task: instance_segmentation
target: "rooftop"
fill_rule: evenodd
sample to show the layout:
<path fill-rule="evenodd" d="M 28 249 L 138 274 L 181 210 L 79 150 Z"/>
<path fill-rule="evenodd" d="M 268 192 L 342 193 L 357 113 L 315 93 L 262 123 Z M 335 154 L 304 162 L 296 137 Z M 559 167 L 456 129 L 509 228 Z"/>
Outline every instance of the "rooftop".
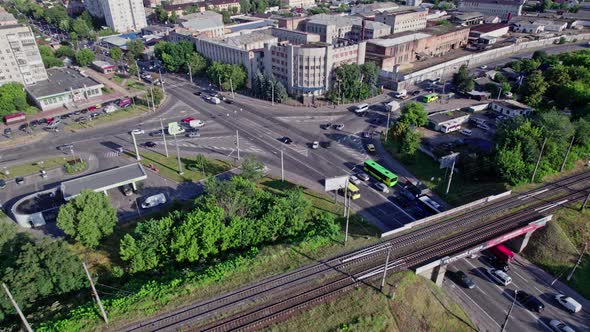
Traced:
<path fill-rule="evenodd" d="M 422 39 L 430 37 L 431 35 L 423 33 L 413 33 L 411 34 L 393 38 L 381 39 L 373 39 L 366 41 L 369 43 L 384 47 L 389 47 L 400 44 L 406 43 L 410 41 Z"/>
<path fill-rule="evenodd" d="M 458 12 L 454 14 L 453 13 L 453 17 L 460 20 L 466 20 L 478 18 L 483 18 L 483 16 L 481 13 L 477 12 Z"/>
<path fill-rule="evenodd" d="M 196 30 L 208 30 L 212 28 L 219 27 L 223 27 L 223 20 L 222 15 L 211 11 L 205 11 L 203 12 L 195 13 L 183 16 L 179 20 L 181 26 L 185 28 Z"/>
<path fill-rule="evenodd" d="M 0 13 L 0 22 L 4 22 L 8 21 L 10 22 L 14 21 L 15 22 L 17 21 L 15 17 L 10 13 L 7 12 L 3 10 L 1 10 Z"/>
<path fill-rule="evenodd" d="M 474 26 L 471 27 L 471 31 L 474 31 L 482 33 L 486 33 L 490 32 L 509 27 L 509 25 L 507 24 L 498 23 L 496 24 L 485 24 Z"/>
<path fill-rule="evenodd" d="M 320 14 L 309 17 L 308 23 L 323 25 L 335 25 L 339 27 L 343 27 L 358 24 L 359 26 L 362 22 L 362 19 L 360 17 L 348 16 L 344 16 L 323 14 Z"/>
<path fill-rule="evenodd" d="M 114 65 L 108 62 L 100 60 L 96 60 L 92 62 L 92 65 L 98 67 L 102 68 L 109 67 L 114 67 Z"/>
<path fill-rule="evenodd" d="M 271 35 L 263 33 L 252 32 L 252 33 L 232 37 L 224 38 L 223 42 L 228 45 L 242 49 L 249 49 L 248 46 L 250 44 L 262 42 L 270 42 L 278 39 Z"/>
<path fill-rule="evenodd" d="M 78 89 L 86 87 L 97 86 L 102 84 L 89 77 L 85 76 L 76 70 L 65 68 L 52 68 L 47 69 L 48 79 L 43 81 L 38 81 L 36 84 L 27 86 L 26 88 L 33 97 L 38 98 L 65 93 L 71 89 Z"/>
<path fill-rule="evenodd" d="M 78 195 L 83 190 L 87 189 L 95 191 L 102 191 L 118 187 L 133 182 L 142 180 L 147 178 L 147 175 L 140 163 L 135 163 L 99 172 L 67 181 L 61 182 L 61 191 L 66 201 Z"/>
<path fill-rule="evenodd" d="M 426 10 L 425 8 L 419 7 L 405 6 L 401 6 L 398 8 L 394 9 L 385 11 L 384 13 L 390 15 L 396 15 L 407 14 L 417 12 L 421 12 Z"/>
<path fill-rule="evenodd" d="M 514 100 L 500 100 L 498 101 L 493 101 L 493 103 L 497 104 L 510 108 L 514 110 L 529 110 L 532 108 L 531 107 L 527 105 Z"/>
<path fill-rule="evenodd" d="M 524 4 L 524 0 L 517 1 L 509 0 L 462 0 L 458 2 L 460 5 L 464 3 L 482 3 L 489 4 L 508 5 L 520 5 Z"/>
<path fill-rule="evenodd" d="M 428 119 L 432 122 L 438 124 L 451 120 L 465 116 L 469 115 L 468 113 L 456 110 L 451 110 L 453 111 L 445 111 L 434 114 L 429 116 Z"/>

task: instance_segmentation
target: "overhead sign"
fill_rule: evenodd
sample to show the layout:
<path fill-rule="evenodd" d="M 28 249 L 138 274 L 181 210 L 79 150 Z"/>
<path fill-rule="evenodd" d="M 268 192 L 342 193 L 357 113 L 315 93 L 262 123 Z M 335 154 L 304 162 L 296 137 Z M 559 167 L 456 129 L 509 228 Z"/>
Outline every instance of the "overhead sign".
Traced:
<path fill-rule="evenodd" d="M 325 192 L 329 191 L 342 189 L 346 187 L 348 180 L 348 176 L 338 176 L 340 177 L 326 178 L 325 181 Z"/>
<path fill-rule="evenodd" d="M 439 159 L 440 165 L 440 169 L 449 168 L 451 167 L 453 163 L 456 159 L 458 157 L 459 153 L 453 153 L 442 157 Z"/>
<path fill-rule="evenodd" d="M 171 135 L 176 135 L 183 132 L 183 129 L 179 126 L 178 122 L 171 122 L 169 123 L 168 124 L 168 133 Z"/>

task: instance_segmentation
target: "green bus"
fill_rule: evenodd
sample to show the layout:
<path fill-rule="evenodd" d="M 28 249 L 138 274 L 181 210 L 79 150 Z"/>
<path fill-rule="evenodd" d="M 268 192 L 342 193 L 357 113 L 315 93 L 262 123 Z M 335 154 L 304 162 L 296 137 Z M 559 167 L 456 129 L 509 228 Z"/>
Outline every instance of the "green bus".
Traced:
<path fill-rule="evenodd" d="M 429 94 L 422 96 L 422 101 L 425 103 L 429 103 L 435 101 L 439 98 L 438 94 L 434 93 L 430 93 L 432 94 Z"/>
<path fill-rule="evenodd" d="M 372 160 L 368 160 L 364 162 L 364 171 L 390 187 L 394 186 L 398 181 L 397 175 L 387 169 L 376 162 Z"/>

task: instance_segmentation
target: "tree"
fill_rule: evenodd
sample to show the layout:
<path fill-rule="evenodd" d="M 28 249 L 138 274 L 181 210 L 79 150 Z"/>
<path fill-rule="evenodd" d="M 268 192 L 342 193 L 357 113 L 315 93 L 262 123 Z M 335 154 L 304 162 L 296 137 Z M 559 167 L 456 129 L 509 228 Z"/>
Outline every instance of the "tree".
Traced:
<path fill-rule="evenodd" d="M 137 63 L 133 62 L 129 65 L 128 71 L 128 75 L 131 76 L 136 76 L 138 75 L 140 71 L 138 66 Z"/>
<path fill-rule="evenodd" d="M 268 4 L 266 0 L 258 0 L 256 3 L 256 9 L 257 13 L 265 13 L 266 10 L 268 6 Z"/>
<path fill-rule="evenodd" d="M 160 104 L 164 97 L 164 94 L 162 90 L 156 87 L 150 89 L 150 99 L 152 94 L 153 95 L 153 99 L 155 104 L 158 105 Z"/>
<path fill-rule="evenodd" d="M 89 49 L 81 49 L 83 50 L 78 51 L 75 56 L 76 62 L 78 65 L 82 67 L 87 66 L 92 63 L 95 59 L 95 54 Z"/>
<path fill-rule="evenodd" d="M 233 90 L 238 90 L 245 86 L 246 82 L 247 76 L 246 72 L 243 66 L 239 65 L 231 64 L 222 64 L 218 62 L 214 62 L 207 70 L 207 74 L 210 80 L 216 84 L 221 83 L 221 88 L 227 91 L 231 90 L 233 87 Z"/>
<path fill-rule="evenodd" d="M 574 122 L 575 132 L 575 140 L 576 144 L 583 146 L 587 146 L 590 142 L 590 122 L 586 119 L 582 118 Z"/>
<path fill-rule="evenodd" d="M 518 143 L 513 148 L 505 146 L 498 149 L 496 160 L 497 168 L 501 176 L 506 180 L 513 185 L 521 184 L 527 181 L 530 176 L 530 167 L 526 164 L 522 158 L 522 148 L 520 143 Z"/>
<path fill-rule="evenodd" d="M 547 53 L 546 52 L 541 50 L 538 50 L 534 52 L 532 56 L 532 59 L 540 62 L 541 63 L 545 63 L 548 59 L 549 58 Z"/>
<path fill-rule="evenodd" d="M 250 0 L 241 0 L 239 1 L 240 5 L 240 9 L 241 13 L 246 14 L 250 13 L 251 11 L 252 6 L 251 5 Z"/>
<path fill-rule="evenodd" d="M 406 130 L 402 137 L 401 146 L 401 153 L 406 157 L 413 157 L 418 149 L 420 145 L 421 137 L 420 133 L 414 129 Z"/>
<path fill-rule="evenodd" d="M 128 41 L 126 45 L 128 53 L 135 59 L 139 58 L 140 55 L 142 55 L 145 49 L 145 46 L 142 40 L 138 38 L 138 39 Z"/>
<path fill-rule="evenodd" d="M 203 154 L 197 154 L 197 155 L 195 159 L 195 166 L 199 168 L 202 172 L 203 175 L 206 175 L 205 167 L 206 169 L 208 165 L 208 161 L 206 158 Z"/>
<path fill-rule="evenodd" d="M 265 172 L 265 167 L 264 163 L 258 160 L 255 156 L 251 155 L 247 155 L 242 162 L 241 167 L 242 171 L 240 175 L 244 178 L 248 180 L 254 181 L 259 179 L 263 177 Z"/>
<path fill-rule="evenodd" d="M 68 32 L 66 31 L 70 31 L 71 25 L 71 20 L 69 19 L 64 19 L 59 22 L 58 27 L 62 30 Z"/>
<path fill-rule="evenodd" d="M 231 15 L 229 11 L 225 10 L 224 10 L 222 11 L 221 11 L 223 23 L 226 24 L 232 23 L 231 22 Z"/>
<path fill-rule="evenodd" d="M 342 102 L 349 100 L 363 100 L 369 97 L 376 92 L 377 88 L 376 84 L 377 80 L 377 74 L 376 67 L 372 64 L 361 65 L 353 64 L 344 64 L 335 69 L 336 77 L 336 83 L 330 94 L 332 100 L 338 100 Z"/>
<path fill-rule="evenodd" d="M 62 66 L 63 66 L 63 62 L 55 57 L 53 49 L 47 46 L 43 45 L 39 45 L 39 51 L 41 55 L 44 66 L 47 68 Z"/>
<path fill-rule="evenodd" d="M 55 51 L 55 56 L 59 58 L 67 57 L 71 59 L 74 59 L 75 57 L 75 52 L 72 48 L 68 46 L 62 45 Z"/>
<path fill-rule="evenodd" d="M 60 208 L 57 220 L 57 226 L 70 236 L 83 245 L 89 248 L 93 248 L 97 246 L 102 238 L 111 234 L 117 221 L 116 210 L 112 207 L 108 197 L 102 193 L 88 190 L 83 190 L 79 195 Z"/>
<path fill-rule="evenodd" d="M 189 66 L 190 67 L 192 75 L 194 76 L 199 74 L 203 72 L 207 67 L 207 59 L 206 59 L 200 54 L 196 52 L 192 52 L 189 56 L 186 63 L 187 70 Z"/>
<path fill-rule="evenodd" d="M 174 225 L 178 218 L 178 215 L 169 215 L 158 220 L 153 219 L 146 222 L 139 223 L 132 234 L 126 234 L 120 244 L 120 256 L 123 261 L 128 262 L 130 272 L 134 273 L 151 270 L 167 262 L 170 258 L 170 245 L 172 233 L 174 229 Z"/>
<path fill-rule="evenodd" d="M 168 19 L 169 23 L 172 24 L 176 24 L 178 19 L 178 14 L 177 16 L 176 11 L 172 11 L 172 12 L 169 18 Z"/>
<path fill-rule="evenodd" d="M 156 5 L 154 13 L 156 18 L 159 22 L 160 23 L 164 24 L 167 23 L 168 19 L 168 13 L 167 11 L 163 9 L 161 5 Z"/>
<path fill-rule="evenodd" d="M 542 75 L 540 71 L 534 71 L 529 75 L 525 78 L 522 86 L 520 90 L 521 97 L 524 103 L 534 107 L 538 106 L 541 102 L 548 85 L 544 80 Z"/>
<path fill-rule="evenodd" d="M 118 47 L 114 47 L 110 49 L 110 55 L 113 60 L 118 63 L 122 58 L 123 56 L 123 51 Z"/>
<path fill-rule="evenodd" d="M 175 260 L 179 262 L 185 261 L 194 262 L 207 257 L 218 253 L 220 249 L 218 245 L 223 233 L 224 226 L 222 222 L 223 218 L 223 209 L 217 208 L 209 211 L 195 210 L 187 214 L 183 221 L 174 231 L 171 248 L 175 255 Z"/>
<path fill-rule="evenodd" d="M 401 113 L 401 117 L 397 120 L 400 122 L 404 122 L 414 127 L 419 127 L 423 126 L 427 123 L 428 117 L 423 105 L 419 103 L 415 102 L 411 102 L 403 106 Z"/>
<path fill-rule="evenodd" d="M 79 38 L 88 38 L 91 30 L 84 19 L 79 17 L 73 21 L 72 27 L 72 31 L 76 33 Z"/>
<path fill-rule="evenodd" d="M 453 83 L 459 92 L 466 93 L 473 90 L 475 85 L 473 78 L 469 72 L 467 65 L 462 65 L 459 69 L 459 71 L 453 75 Z"/>
<path fill-rule="evenodd" d="M 0 116 L 8 115 L 15 112 L 24 111 L 24 108 L 28 107 L 27 101 L 27 97 L 22 84 L 15 82 L 9 82 L 0 86 Z"/>

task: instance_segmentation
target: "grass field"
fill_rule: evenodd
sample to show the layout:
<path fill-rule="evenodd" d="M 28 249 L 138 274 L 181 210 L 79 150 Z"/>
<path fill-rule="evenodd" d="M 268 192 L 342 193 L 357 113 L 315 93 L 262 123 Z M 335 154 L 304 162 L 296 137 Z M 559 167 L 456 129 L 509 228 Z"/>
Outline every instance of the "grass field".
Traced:
<path fill-rule="evenodd" d="M 116 82 L 117 84 L 121 84 L 123 82 L 124 78 L 116 74 L 112 76 L 112 81 Z"/>
<path fill-rule="evenodd" d="M 115 121 L 117 121 L 141 115 L 149 111 L 146 107 L 137 105 L 122 109 L 120 109 L 115 112 L 108 114 L 104 114 L 101 116 L 90 121 L 83 123 L 77 123 L 73 122 L 69 124 L 64 127 L 65 130 L 75 131 L 84 129 Z"/>
<path fill-rule="evenodd" d="M 312 331 L 316 332 L 329 331 L 452 331 L 476 331 L 475 326 L 461 308 L 455 303 L 451 301 L 444 291 L 425 279 L 407 271 L 388 276 L 386 290 L 390 294 L 391 285 L 395 286 L 395 295 L 393 299 L 377 290 L 379 286 L 377 281 L 372 282 L 372 287 L 363 287 L 353 290 L 347 294 L 335 300 L 309 309 L 291 319 L 267 328 L 266 331 L 280 332 L 285 331 Z"/>
<path fill-rule="evenodd" d="M 453 177 L 450 189 L 449 194 L 445 194 L 448 181 L 448 174 L 449 170 L 439 168 L 439 164 L 435 162 L 432 158 L 421 152 L 417 151 L 413 160 L 405 160 L 398 152 L 398 143 L 394 141 L 390 140 L 383 145 L 391 155 L 398 160 L 402 161 L 403 165 L 418 179 L 434 191 L 443 199 L 448 203 L 454 206 L 458 206 L 487 196 L 503 192 L 507 190 L 507 186 L 498 179 L 494 180 L 482 179 L 478 181 L 463 178 L 460 173 L 455 173 Z"/>
<path fill-rule="evenodd" d="M 127 82 L 127 86 L 134 89 L 139 90 L 145 90 L 145 84 L 143 83 L 138 82 L 134 80 L 130 80 Z"/>
<path fill-rule="evenodd" d="M 57 168 L 64 167 L 65 162 L 72 158 L 65 155 L 62 157 L 58 157 L 46 159 L 28 163 L 22 164 L 15 166 L 7 168 L 9 175 L 6 174 L 3 168 L 0 173 L 0 178 L 4 179 L 13 178 L 20 176 L 24 176 L 38 173 L 42 170 L 48 170 Z"/>
<path fill-rule="evenodd" d="M 140 154 L 142 158 L 141 163 L 145 166 L 152 164 L 158 169 L 160 175 L 176 182 L 199 181 L 209 176 L 215 175 L 229 170 L 233 167 L 229 163 L 222 161 L 209 159 L 205 168 L 205 175 L 201 171 L 197 171 L 193 169 L 188 169 L 189 165 L 193 165 L 195 162 L 195 157 L 181 157 L 181 162 L 183 171 L 183 175 L 178 174 L 178 163 L 176 155 L 171 153 L 169 158 L 158 152 L 154 152 L 140 149 Z M 172 142 L 168 149 L 172 152 L 173 147 Z M 135 157 L 134 153 L 128 155 Z"/>

